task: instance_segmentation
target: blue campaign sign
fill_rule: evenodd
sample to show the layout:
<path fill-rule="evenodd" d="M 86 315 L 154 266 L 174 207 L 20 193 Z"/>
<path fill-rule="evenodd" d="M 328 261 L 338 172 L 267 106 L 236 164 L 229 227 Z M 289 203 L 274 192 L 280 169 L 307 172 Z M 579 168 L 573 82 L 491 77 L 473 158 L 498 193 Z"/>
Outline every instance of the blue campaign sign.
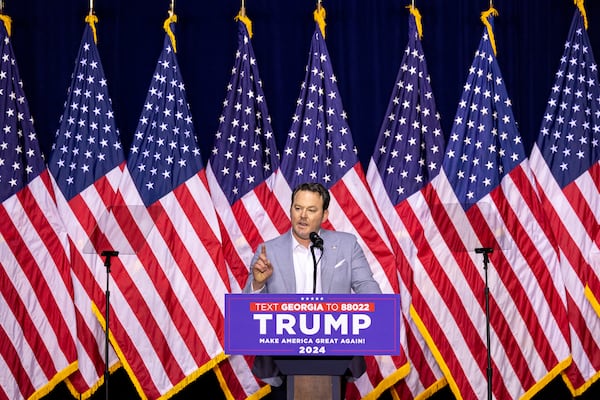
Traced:
<path fill-rule="evenodd" d="M 229 354 L 260 355 L 339 356 L 356 355 L 400 355 L 400 296 L 395 294 L 225 294 L 225 352 Z"/>

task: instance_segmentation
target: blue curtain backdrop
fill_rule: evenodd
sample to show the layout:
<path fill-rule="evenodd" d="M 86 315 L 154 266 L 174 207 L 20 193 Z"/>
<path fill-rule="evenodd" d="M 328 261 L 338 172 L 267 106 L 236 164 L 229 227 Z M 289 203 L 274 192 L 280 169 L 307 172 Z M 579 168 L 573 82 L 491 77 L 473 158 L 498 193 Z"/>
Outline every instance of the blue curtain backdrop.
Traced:
<path fill-rule="evenodd" d="M 327 11 L 326 40 L 360 159 L 365 164 L 371 156 L 407 40 L 408 0 L 325 0 L 323 4 Z M 499 0 L 493 3 L 500 14 L 495 20 L 497 55 L 528 151 L 536 138 L 575 7 L 572 0 Z M 5 0 L 5 11 L 13 20 L 12 39 L 25 89 L 43 148 L 48 153 L 57 127 L 89 6 L 89 0 Z M 170 0 L 96 0 L 95 9 L 98 19 L 98 45 L 107 78 L 116 119 L 127 150 L 137 123 L 160 50 L 164 33 L 162 25 L 170 5 Z M 178 55 L 196 128 L 206 161 L 217 127 L 237 43 L 237 29 L 233 19 L 240 8 L 240 0 L 198 1 L 175 1 Z M 312 15 L 316 0 L 247 0 L 247 14 L 252 21 L 254 30 L 253 44 L 278 144 L 283 146 L 304 74 L 314 22 Z M 444 132 L 449 132 L 470 64 L 484 28 L 479 14 L 489 7 L 489 0 L 421 0 L 414 3 L 423 16 L 423 45 Z M 590 36 L 595 53 L 600 55 L 600 1 L 586 1 Z"/>
<path fill-rule="evenodd" d="M 327 44 L 360 159 L 366 167 L 371 156 L 407 40 L 409 0 L 323 0 L 327 13 Z M 500 14 L 495 20 L 497 55 L 527 151 L 536 139 L 575 8 L 572 0 L 497 0 L 493 4 Z M 12 40 L 25 89 L 43 150 L 48 154 L 58 123 L 89 7 L 89 0 L 4 0 L 4 13 L 12 18 Z M 95 6 L 99 47 L 118 126 L 127 152 L 139 117 L 164 36 L 163 25 L 171 0 L 96 0 Z M 175 1 L 175 11 L 179 19 L 176 28 L 178 56 L 205 163 L 211 149 L 236 49 L 237 31 L 234 19 L 240 7 L 240 0 L 196 1 Z M 253 44 L 279 148 L 283 147 L 303 78 L 314 24 L 312 15 L 317 0 L 246 0 L 247 14 L 253 23 Z M 414 3 L 423 16 L 423 44 L 444 133 L 449 133 L 466 76 L 484 28 L 479 15 L 489 7 L 489 0 L 418 0 Z M 600 53 L 600 1 L 585 1 L 589 25 L 588 31 L 597 60 Z M 110 398 L 132 398 L 135 394 L 124 375 L 117 374 Z M 209 387 L 215 382 L 204 377 L 196 386 Z M 193 386 L 176 396 L 182 399 L 193 390 Z M 549 399 L 567 391 L 558 388 Z"/>

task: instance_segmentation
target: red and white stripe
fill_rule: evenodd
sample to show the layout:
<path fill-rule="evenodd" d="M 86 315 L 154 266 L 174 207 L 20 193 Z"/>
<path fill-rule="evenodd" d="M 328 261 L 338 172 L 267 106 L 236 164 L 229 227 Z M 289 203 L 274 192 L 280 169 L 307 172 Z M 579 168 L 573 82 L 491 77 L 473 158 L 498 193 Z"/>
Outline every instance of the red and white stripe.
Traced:
<path fill-rule="evenodd" d="M 114 250 L 120 251 L 111 268 L 110 331 L 114 340 L 113 344 L 141 397 L 154 399 L 171 396 L 197 377 L 212 368 L 224 357 L 222 345 L 223 330 L 224 296 L 229 290 L 227 274 L 221 250 L 219 226 L 209 194 L 204 169 L 149 207 L 145 207 L 129 174 L 125 168 L 113 210 L 112 222 L 106 235 Z M 104 316 L 104 304 L 98 304 L 99 317 Z"/>
<path fill-rule="evenodd" d="M 0 398 L 13 399 L 24 399 L 45 394 L 77 368 L 77 356 L 75 344 L 75 314 L 72 299 L 72 287 L 67 256 L 69 247 L 67 236 L 51 195 L 51 186 L 48 171 L 46 170 L 15 195 L 5 200 L 0 208 L 0 307 L 3 311 L 0 315 L 0 367 L 3 371 L 0 375 Z"/>
<path fill-rule="evenodd" d="M 388 236 L 395 250 L 397 260 L 403 318 L 403 322 L 407 337 L 407 347 L 406 352 L 411 366 L 409 374 L 395 386 L 396 393 L 403 399 L 415 398 L 426 395 L 428 397 L 446 384 L 444 377 L 432 353 L 411 316 L 412 300 L 412 293 L 416 291 L 415 295 L 420 297 L 419 288 L 414 286 L 412 266 L 417 260 L 416 247 L 400 216 L 404 215 L 403 208 L 408 206 L 407 201 L 394 206 L 389 197 L 373 160 L 371 160 L 367 174 L 367 179 L 372 195 L 381 214 L 383 223 L 387 225 L 389 231 Z"/>
<path fill-rule="evenodd" d="M 560 262 L 567 293 L 568 310 L 571 332 L 571 348 L 573 362 L 563 375 L 573 395 L 577 396 L 581 394 L 597 379 L 600 372 L 600 316 L 595 310 L 586 295 L 586 288 L 597 287 L 600 271 L 599 227 L 600 215 L 600 164 L 596 163 L 591 168 L 562 190 L 555 180 L 537 146 L 535 144 L 530 157 L 532 169 L 535 175 L 542 204 L 559 244 L 561 257 Z M 600 295 L 597 291 L 594 295 L 597 299 Z"/>
<path fill-rule="evenodd" d="M 101 251 L 106 249 L 95 248 L 94 238 L 92 235 L 105 218 L 114 199 L 125 163 L 115 168 L 68 202 L 64 197 L 53 179 L 57 208 L 60 216 L 64 223 L 71 242 L 70 260 L 74 291 L 74 300 L 77 316 L 77 334 L 78 370 L 68 378 L 68 384 L 72 392 L 88 398 L 103 383 L 105 364 L 105 332 L 92 310 L 92 303 L 100 303 L 104 301 L 103 293 L 106 287 L 106 269 L 100 255 Z M 113 371 L 118 365 L 118 360 L 114 351 L 109 344 L 109 370 Z"/>
<path fill-rule="evenodd" d="M 485 275 L 482 256 L 474 252 L 475 247 L 491 247 L 495 249 L 489 258 L 488 279 L 490 305 L 491 351 L 493 375 L 493 395 L 497 398 L 516 398 L 533 395 L 569 364 L 569 334 L 566 322 L 565 293 L 556 251 L 549 235 L 549 230 L 534 192 L 526 161 L 503 178 L 500 185 L 465 213 L 443 171 L 423 190 L 408 199 L 409 207 L 404 207 L 401 218 L 417 248 L 417 259 L 413 266 L 414 290 L 412 299 L 416 317 L 422 321 L 423 332 L 456 398 L 479 399 L 487 397 L 486 356 Z"/>
<path fill-rule="evenodd" d="M 232 275 L 231 285 L 233 292 L 240 292 L 244 286 L 248 277 L 249 264 L 256 249 L 260 244 L 279 235 L 289 229 L 290 225 L 288 212 L 281 208 L 276 200 L 270 187 L 270 183 L 274 178 L 274 174 L 240 199 L 231 206 L 216 177 L 209 162 L 206 169 L 206 174 L 213 203 L 220 222 L 223 223 L 221 227 L 223 246 L 226 261 Z"/>
<path fill-rule="evenodd" d="M 206 169 L 206 173 L 212 199 L 219 221 L 221 230 L 223 250 L 228 269 L 231 291 L 236 294 L 241 292 L 248 278 L 249 264 L 256 249 L 261 243 L 274 237 L 289 228 L 289 219 L 276 202 L 269 186 L 269 178 L 231 206 L 221 188 L 209 162 Z M 260 396 L 266 389 L 261 389 L 261 385 L 251 372 L 253 357 L 248 357 L 233 355 L 222 362 L 216 372 L 222 387 L 228 398 L 240 399 Z"/>

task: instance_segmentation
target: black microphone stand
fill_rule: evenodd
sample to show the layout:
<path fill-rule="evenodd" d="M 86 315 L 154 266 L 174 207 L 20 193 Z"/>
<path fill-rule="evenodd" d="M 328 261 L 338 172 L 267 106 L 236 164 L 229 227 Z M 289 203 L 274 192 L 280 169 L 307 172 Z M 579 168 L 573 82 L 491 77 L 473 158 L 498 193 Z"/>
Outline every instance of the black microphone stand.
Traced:
<path fill-rule="evenodd" d="M 487 380 L 488 400 L 492 400 L 492 371 L 491 360 L 490 337 L 490 323 L 489 300 L 488 271 L 489 258 L 488 255 L 493 252 L 493 249 L 488 247 L 484 247 L 480 248 L 475 248 L 475 252 L 479 254 L 483 254 L 483 262 L 485 274 L 485 288 L 484 292 L 485 296 L 486 325 L 486 335 L 487 357 L 487 366 L 486 370 L 487 374 Z"/>
<path fill-rule="evenodd" d="M 118 256 L 119 252 L 112 250 L 106 250 L 101 252 L 101 256 L 105 257 L 104 265 L 106 268 L 106 292 L 105 296 L 106 300 L 105 307 L 105 319 L 106 323 L 105 330 L 105 368 L 104 372 L 105 392 L 105 396 L 106 400 L 110 399 L 109 398 L 109 312 L 110 300 L 109 281 L 110 277 L 111 257 Z"/>
<path fill-rule="evenodd" d="M 315 249 L 316 246 L 313 244 L 311 244 L 310 248 L 312 256 L 313 262 L 313 294 L 316 293 L 317 270 L 317 262 L 314 249 Z"/>
<path fill-rule="evenodd" d="M 321 258 L 323 254 L 323 239 L 315 232 L 311 232 L 309 236 L 311 242 L 310 248 L 312 256 L 313 262 L 313 294 L 316 293 L 317 273 L 317 268 L 318 262 L 315 255 L 314 250 L 315 247 L 321 250 Z M 320 262 L 320 257 L 319 260 Z"/>

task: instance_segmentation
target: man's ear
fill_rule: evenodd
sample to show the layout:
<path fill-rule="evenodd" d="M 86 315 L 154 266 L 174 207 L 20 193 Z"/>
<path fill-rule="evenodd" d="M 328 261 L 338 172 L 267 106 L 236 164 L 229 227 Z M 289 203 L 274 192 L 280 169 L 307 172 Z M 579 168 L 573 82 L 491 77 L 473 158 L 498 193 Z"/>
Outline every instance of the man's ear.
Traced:
<path fill-rule="evenodd" d="M 329 212 L 328 208 L 327 210 L 324 210 L 323 215 L 322 221 L 321 221 L 322 223 L 327 221 Z"/>

